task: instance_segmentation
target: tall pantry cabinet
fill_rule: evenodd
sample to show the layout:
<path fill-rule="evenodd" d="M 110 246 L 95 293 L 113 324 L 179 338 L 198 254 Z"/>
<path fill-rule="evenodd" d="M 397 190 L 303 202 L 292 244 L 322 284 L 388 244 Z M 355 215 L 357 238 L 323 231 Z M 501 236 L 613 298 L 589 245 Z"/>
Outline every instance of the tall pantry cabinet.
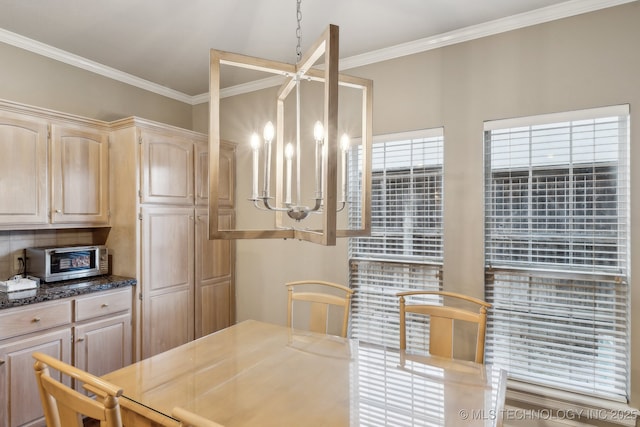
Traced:
<path fill-rule="evenodd" d="M 111 166 L 111 230 L 106 244 L 113 254 L 113 273 L 137 278 L 138 282 L 135 310 L 135 359 L 146 358 L 228 326 L 235 321 L 234 259 L 235 247 L 232 241 L 208 241 L 208 141 L 205 135 L 137 118 L 129 118 L 112 123 Z M 220 222 L 234 225 L 234 199 L 235 149 L 232 144 L 225 144 L 221 149 L 220 186 Z"/>

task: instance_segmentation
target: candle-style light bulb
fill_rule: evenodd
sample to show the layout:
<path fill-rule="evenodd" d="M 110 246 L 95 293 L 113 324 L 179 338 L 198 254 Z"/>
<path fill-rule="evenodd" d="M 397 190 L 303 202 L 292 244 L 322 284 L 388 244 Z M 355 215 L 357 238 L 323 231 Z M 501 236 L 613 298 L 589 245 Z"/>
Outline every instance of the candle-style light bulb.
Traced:
<path fill-rule="evenodd" d="M 314 126 L 314 137 L 315 141 L 320 141 L 324 140 L 324 128 L 321 122 L 317 120 Z"/>
<path fill-rule="evenodd" d="M 272 121 L 268 121 L 265 126 L 264 129 L 263 133 L 263 137 L 266 141 L 270 142 L 272 141 L 274 137 L 275 131 Z"/>
<path fill-rule="evenodd" d="M 288 143 L 285 148 L 285 156 L 288 160 L 292 159 L 294 151 L 293 146 L 291 143 Z"/>
<path fill-rule="evenodd" d="M 258 134 L 254 132 L 251 136 L 250 142 L 253 150 L 258 150 L 260 146 L 260 140 Z"/>
<path fill-rule="evenodd" d="M 290 143 L 288 143 L 285 148 L 286 168 L 286 187 L 285 200 L 285 204 L 290 205 L 291 203 L 292 174 L 292 159 L 294 151 L 293 145 Z"/>
<path fill-rule="evenodd" d="M 341 147 L 343 151 L 348 151 L 350 144 L 350 139 L 349 137 L 346 133 L 342 135 L 341 140 Z"/>

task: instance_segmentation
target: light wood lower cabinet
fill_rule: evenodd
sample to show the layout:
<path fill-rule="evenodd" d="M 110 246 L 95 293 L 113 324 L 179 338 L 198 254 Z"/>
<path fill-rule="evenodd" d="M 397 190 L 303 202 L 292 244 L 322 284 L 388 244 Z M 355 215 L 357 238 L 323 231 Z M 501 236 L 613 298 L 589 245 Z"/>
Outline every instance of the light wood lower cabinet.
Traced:
<path fill-rule="evenodd" d="M 76 299 L 74 311 L 75 318 L 74 337 L 74 365 L 94 375 L 100 376 L 132 363 L 132 320 L 131 307 L 132 289 L 121 289 L 108 292 L 102 292 Z"/>
<path fill-rule="evenodd" d="M 142 255 L 143 275 L 148 285 L 142 299 L 142 327 L 143 331 L 142 358 L 146 358 L 231 325 L 235 316 L 234 308 L 233 265 L 234 242 L 225 240 L 208 240 L 207 209 L 200 209 L 160 206 L 142 206 Z M 220 222 L 226 226 L 233 226 L 234 212 L 230 210 L 220 214 Z"/>
<path fill-rule="evenodd" d="M 33 368 L 34 360 L 31 355 L 35 351 L 43 352 L 71 364 L 71 342 L 72 330 L 69 325 L 67 328 L 50 331 L 25 338 L 21 338 L 5 344 L 0 341 L 0 385 L 2 389 L 0 395 L 0 425 L 9 427 L 36 426 L 44 425 L 43 414 Z"/>
<path fill-rule="evenodd" d="M 132 359 L 131 344 L 131 305 L 132 287 L 95 293 L 84 296 L 0 310 L 0 426 L 15 427 L 25 427 L 44 426 L 44 420 L 33 368 L 34 360 L 31 355 L 36 351 L 45 353 L 97 375 L 102 375 L 130 364 Z"/>
<path fill-rule="evenodd" d="M 146 358 L 190 341 L 194 336 L 194 313 L 193 309 L 194 293 L 194 269 L 193 265 L 194 253 L 194 208 L 143 206 L 142 211 L 142 257 L 143 279 L 146 286 L 142 296 L 142 327 L 143 331 L 142 358 Z"/>
<path fill-rule="evenodd" d="M 234 271 L 234 259 L 231 254 L 235 253 L 235 242 L 230 240 L 208 240 L 208 215 L 206 209 L 198 209 L 196 216 L 195 249 L 195 337 L 198 338 L 230 326 L 235 318 L 235 296 L 233 283 Z M 227 210 L 220 214 L 219 219 L 221 226 L 230 228 L 234 227 L 234 210 Z"/>

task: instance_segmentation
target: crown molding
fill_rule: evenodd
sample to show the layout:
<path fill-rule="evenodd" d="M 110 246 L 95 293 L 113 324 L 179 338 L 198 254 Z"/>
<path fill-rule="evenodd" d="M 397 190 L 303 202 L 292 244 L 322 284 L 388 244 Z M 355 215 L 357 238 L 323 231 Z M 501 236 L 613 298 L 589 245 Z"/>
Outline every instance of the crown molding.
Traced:
<path fill-rule="evenodd" d="M 633 2 L 638 0 L 571 0 L 559 4 L 508 17 L 397 45 L 346 58 L 340 59 L 340 71 L 346 70 L 439 48 L 513 30 Z M 73 66 L 173 99 L 192 105 L 206 103 L 209 99 L 208 93 L 191 96 L 76 55 L 0 28 L 0 41 Z M 281 77 L 275 76 L 238 85 L 221 90 L 220 98 L 243 94 L 279 85 L 282 81 Z"/>
<path fill-rule="evenodd" d="M 343 59 L 340 63 L 341 69 L 349 69 L 397 58 L 489 36 L 552 21 L 632 2 L 638 0 L 572 0 L 566 2 L 507 17 L 433 36 L 377 50 Z"/>
<path fill-rule="evenodd" d="M 192 96 L 183 93 L 118 70 L 88 59 L 51 46 L 6 30 L 0 28 L 0 41 L 5 43 L 81 69 L 83 69 L 132 86 L 189 104 L 192 104 Z"/>
<path fill-rule="evenodd" d="M 418 53 L 522 28 L 582 14 L 637 1 L 638 0 L 571 0 L 566 2 L 507 17 L 433 36 L 341 59 L 339 65 L 341 71 L 368 65 Z M 234 86 L 221 91 L 221 98 L 240 94 L 273 86 L 271 79 L 262 79 L 251 83 Z M 201 102 L 208 102 L 208 94 L 204 93 L 193 98 Z"/>

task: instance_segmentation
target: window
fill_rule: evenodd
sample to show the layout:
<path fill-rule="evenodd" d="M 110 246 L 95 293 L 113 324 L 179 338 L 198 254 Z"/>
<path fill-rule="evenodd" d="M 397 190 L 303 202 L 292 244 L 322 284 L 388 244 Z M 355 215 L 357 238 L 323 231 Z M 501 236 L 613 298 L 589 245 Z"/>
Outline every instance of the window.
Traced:
<path fill-rule="evenodd" d="M 394 295 L 401 290 L 420 289 L 439 289 L 441 285 L 442 241 L 442 188 L 443 130 L 437 129 L 375 137 L 372 151 L 372 231 L 370 237 L 349 239 L 350 266 L 350 285 L 356 291 L 352 304 L 351 336 L 365 341 L 398 348 L 399 342 L 398 298 Z M 357 208 L 350 211 L 351 225 L 360 219 Z M 356 194 L 359 189 L 349 189 Z M 355 152 L 351 159 L 358 159 Z"/>
<path fill-rule="evenodd" d="M 485 209 L 486 298 L 493 306 L 488 319 L 485 361 L 505 366 L 514 380 L 620 401 L 627 401 L 630 372 L 628 235 L 629 231 L 629 120 L 628 105 L 485 123 L 485 129 Z"/>

